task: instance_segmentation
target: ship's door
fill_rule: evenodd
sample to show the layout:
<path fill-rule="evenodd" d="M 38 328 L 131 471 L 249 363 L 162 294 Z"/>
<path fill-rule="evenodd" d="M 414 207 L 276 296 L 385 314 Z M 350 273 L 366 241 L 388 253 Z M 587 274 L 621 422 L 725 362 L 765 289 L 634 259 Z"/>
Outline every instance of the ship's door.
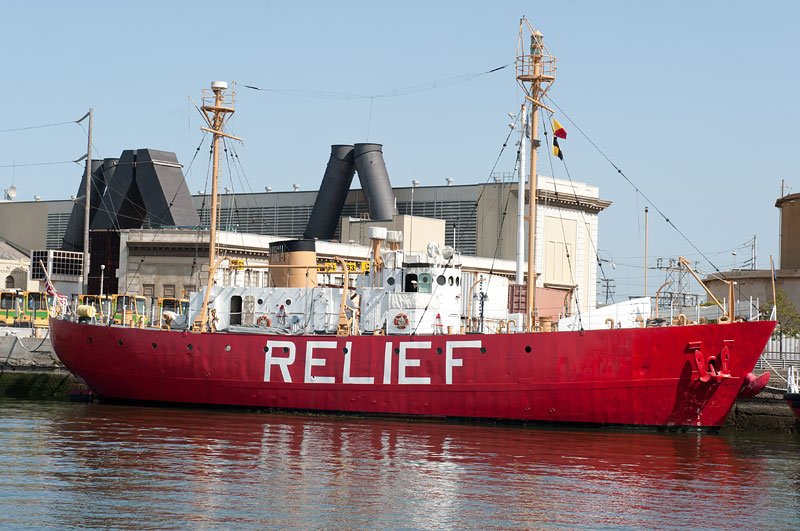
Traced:
<path fill-rule="evenodd" d="M 242 296 L 232 296 L 230 300 L 230 325 L 242 325 Z"/>

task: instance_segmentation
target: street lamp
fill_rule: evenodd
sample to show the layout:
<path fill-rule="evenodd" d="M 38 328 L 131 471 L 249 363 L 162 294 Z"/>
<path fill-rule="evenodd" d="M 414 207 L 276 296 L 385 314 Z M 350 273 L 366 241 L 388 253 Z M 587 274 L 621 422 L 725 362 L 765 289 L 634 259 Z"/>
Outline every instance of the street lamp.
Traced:
<path fill-rule="evenodd" d="M 106 265 L 102 264 L 100 266 L 101 272 L 100 287 L 100 291 L 99 293 L 102 297 L 103 293 L 104 275 L 105 266 Z"/>

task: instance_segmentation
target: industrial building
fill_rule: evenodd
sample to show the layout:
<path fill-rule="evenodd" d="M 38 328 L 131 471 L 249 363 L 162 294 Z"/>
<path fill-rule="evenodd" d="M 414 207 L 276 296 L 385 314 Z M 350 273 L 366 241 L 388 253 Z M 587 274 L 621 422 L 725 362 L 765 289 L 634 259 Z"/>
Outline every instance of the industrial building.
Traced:
<path fill-rule="evenodd" d="M 102 174 L 106 193 L 92 194 L 91 256 L 89 274 L 89 292 L 98 292 L 102 277 L 105 292 L 132 292 L 154 297 L 178 296 L 203 284 L 207 263 L 209 196 L 202 193 L 188 195 L 175 155 L 155 150 L 125 150 L 119 160 L 93 161 L 92 172 Z M 517 234 L 517 182 L 509 175 L 497 175 L 489 183 L 460 185 L 399 187 L 389 188 L 395 213 L 391 223 L 404 233 L 404 246 L 422 248 L 431 240 L 452 247 L 463 255 L 465 269 L 495 273 L 514 278 Z M 555 290 L 549 301 L 556 315 L 577 304 L 584 312 L 595 307 L 596 261 L 598 214 L 611 203 L 600 198 L 597 187 L 540 176 L 538 196 L 536 256 L 538 283 L 544 303 L 549 290 Z M 267 188 L 262 192 L 221 194 L 220 219 L 220 244 L 231 257 L 267 262 L 270 241 L 304 237 L 319 192 L 315 191 L 273 191 Z M 78 249 L 75 219 L 84 206 L 80 197 L 68 200 L 22 202 L 12 201 L 0 202 L 0 236 L 25 249 Z M 368 255 L 365 226 L 371 214 L 364 188 L 347 190 L 331 242 L 317 242 L 321 260 L 336 254 L 363 261 Z M 184 208 L 177 214 L 186 220 L 196 213 L 199 223 L 159 223 L 175 201 L 163 206 L 147 196 L 156 195 L 133 189 L 137 183 L 171 198 L 183 192 L 195 210 Z M 154 205 L 131 210 L 114 218 L 108 214 L 125 208 L 125 204 L 110 204 L 108 198 L 118 198 L 133 193 L 137 202 L 152 201 Z M 153 208 L 160 208 L 163 213 L 152 215 Z M 107 167 L 116 167 L 113 174 L 106 172 Z M 251 277 L 245 282 L 264 282 Z M 139 220 L 131 226 L 126 224 L 132 219 Z"/>

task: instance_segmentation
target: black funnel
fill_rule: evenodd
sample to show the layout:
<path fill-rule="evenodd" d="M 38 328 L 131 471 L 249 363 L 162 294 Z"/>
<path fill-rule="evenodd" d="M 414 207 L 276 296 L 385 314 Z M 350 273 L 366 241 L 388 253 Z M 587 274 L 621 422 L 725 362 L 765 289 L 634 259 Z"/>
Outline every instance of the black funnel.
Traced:
<path fill-rule="evenodd" d="M 365 197 L 371 219 L 378 221 L 391 220 L 397 212 L 394 193 L 391 186 L 383 157 L 381 144 L 365 143 L 355 144 L 355 166 Z"/>
<path fill-rule="evenodd" d="M 330 156 L 314 206 L 304 234 L 304 239 L 312 239 L 329 240 L 333 238 L 344 204 L 354 176 L 354 145 L 332 145 Z"/>

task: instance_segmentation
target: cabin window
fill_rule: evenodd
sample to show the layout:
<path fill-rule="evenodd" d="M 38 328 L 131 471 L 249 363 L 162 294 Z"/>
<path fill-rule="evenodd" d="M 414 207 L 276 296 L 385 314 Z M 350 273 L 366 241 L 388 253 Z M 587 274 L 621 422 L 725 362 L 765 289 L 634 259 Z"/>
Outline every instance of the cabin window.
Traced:
<path fill-rule="evenodd" d="M 42 299 L 41 294 L 35 293 L 30 293 L 28 299 L 28 310 L 38 310 L 43 308 Z"/>
<path fill-rule="evenodd" d="M 242 296 L 232 296 L 230 300 L 230 325 L 241 325 L 242 321 Z"/>
<path fill-rule="evenodd" d="M 439 275 L 437 278 L 437 284 L 441 286 L 443 286 L 445 285 L 447 281 L 445 276 L 443 275 Z"/>
<path fill-rule="evenodd" d="M 11 289 L 15 288 L 15 281 L 13 276 L 11 275 L 10 275 L 6 277 L 5 282 L 5 288 L 9 288 Z"/>
<path fill-rule="evenodd" d="M 386 280 L 386 284 L 389 286 L 393 286 L 395 284 L 395 280 L 394 277 L 388 277 Z"/>
<path fill-rule="evenodd" d="M 432 286 L 433 280 L 430 274 L 425 273 L 419 276 L 419 293 L 432 293 Z"/>
<path fill-rule="evenodd" d="M 406 274 L 405 279 L 405 287 L 404 292 L 418 292 L 418 279 L 416 274 L 411 274 Z"/>
<path fill-rule="evenodd" d="M 9 293 L 10 294 L 2 294 L 0 297 L 0 309 L 7 310 L 14 310 L 14 295 Z"/>

